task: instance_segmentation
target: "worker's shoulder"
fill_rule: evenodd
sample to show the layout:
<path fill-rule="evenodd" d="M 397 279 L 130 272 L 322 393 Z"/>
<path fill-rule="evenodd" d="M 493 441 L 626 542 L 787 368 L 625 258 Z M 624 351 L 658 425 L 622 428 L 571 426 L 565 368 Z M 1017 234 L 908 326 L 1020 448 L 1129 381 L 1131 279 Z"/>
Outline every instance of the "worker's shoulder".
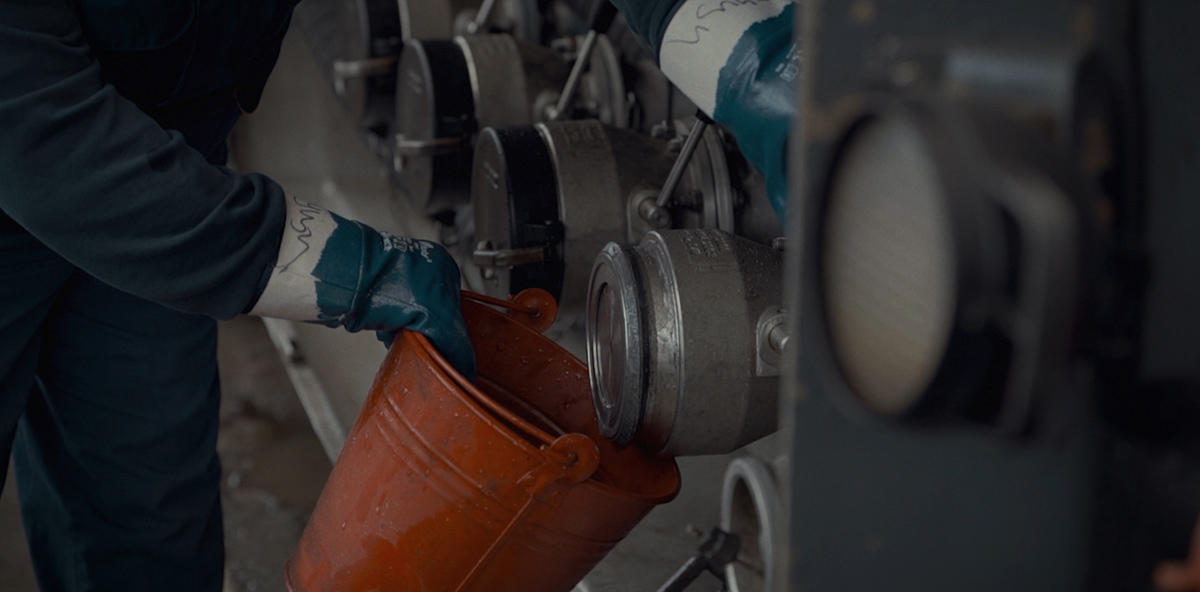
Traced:
<path fill-rule="evenodd" d="M 61 37 L 76 32 L 78 25 L 75 5 L 69 0 L 13 0 L 0 3 L 0 35 L 9 36 L 25 33 L 38 33 Z"/>
<path fill-rule="evenodd" d="M 196 0 L 74 0 L 83 30 L 91 46 L 95 49 L 110 51 L 134 51 L 158 49 L 167 46 L 181 37 L 191 24 L 196 12 Z"/>
<path fill-rule="evenodd" d="M 9 35 L 43 34 L 62 39 L 79 38 L 79 32 L 92 49 L 114 51 L 136 51 L 162 48 L 180 38 L 188 29 L 195 17 L 198 0 L 10 0 L 0 3 L 0 27 Z"/>

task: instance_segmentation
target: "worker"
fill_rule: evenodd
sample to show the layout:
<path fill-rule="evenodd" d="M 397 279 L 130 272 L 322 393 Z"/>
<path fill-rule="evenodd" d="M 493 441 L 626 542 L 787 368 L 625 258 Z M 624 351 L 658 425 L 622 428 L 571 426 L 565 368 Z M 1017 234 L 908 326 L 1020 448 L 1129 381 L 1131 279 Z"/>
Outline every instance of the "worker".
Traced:
<path fill-rule="evenodd" d="M 631 28 L 643 38 L 657 54 L 661 70 L 697 107 L 731 131 L 746 159 L 764 175 L 770 204 L 781 218 L 785 216 L 789 192 L 787 179 L 788 135 L 794 115 L 803 56 L 792 33 L 798 6 L 789 0 L 612 0 Z"/>
<path fill-rule="evenodd" d="M 456 265 L 441 245 L 382 233 L 289 195 L 271 179 L 224 168 L 227 135 L 242 111 L 252 110 L 273 67 L 296 0 L 5 0 L 0 5 L 0 480 L 6 472 L 11 450 L 25 529 L 39 586 L 44 591 L 220 591 L 223 577 L 223 540 L 216 441 L 219 403 L 215 321 L 244 313 L 377 331 L 386 342 L 401 328 L 422 332 L 460 370 L 470 377 L 475 361 L 459 309 L 459 277 Z"/>

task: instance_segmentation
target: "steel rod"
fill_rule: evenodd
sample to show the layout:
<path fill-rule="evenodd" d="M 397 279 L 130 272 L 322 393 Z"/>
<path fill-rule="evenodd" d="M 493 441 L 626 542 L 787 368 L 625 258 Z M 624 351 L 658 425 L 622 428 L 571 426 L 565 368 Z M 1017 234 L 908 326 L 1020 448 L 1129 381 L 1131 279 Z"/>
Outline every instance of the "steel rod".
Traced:
<path fill-rule="evenodd" d="M 708 118 L 698 115 L 697 120 L 688 135 L 681 150 L 655 203 L 657 207 L 662 208 L 668 204 L 671 196 L 678 184 L 686 167 L 697 147 L 708 126 Z"/>
<path fill-rule="evenodd" d="M 486 23 L 490 17 L 492 11 L 497 3 L 497 0 L 483 0 L 472 22 L 467 25 L 467 32 L 473 35 L 477 33 Z"/>
<path fill-rule="evenodd" d="M 570 103 L 573 99 L 583 73 L 587 66 L 599 35 L 595 30 L 589 30 L 586 36 L 557 103 L 550 115 L 550 121 L 558 121 L 566 111 Z"/>

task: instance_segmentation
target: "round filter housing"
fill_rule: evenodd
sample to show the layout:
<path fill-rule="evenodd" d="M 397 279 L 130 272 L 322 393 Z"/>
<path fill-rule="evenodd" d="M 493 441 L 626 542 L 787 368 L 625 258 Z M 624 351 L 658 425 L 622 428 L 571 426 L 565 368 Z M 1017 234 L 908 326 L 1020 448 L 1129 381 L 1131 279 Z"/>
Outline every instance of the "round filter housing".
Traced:
<path fill-rule="evenodd" d="M 405 45 L 397 70 L 396 134 L 393 152 L 393 171 L 398 184 L 419 209 L 430 215 L 448 210 L 464 202 L 469 191 L 472 155 L 466 148 L 477 127 L 470 72 L 461 47 L 453 40 L 410 40 Z"/>
<path fill-rule="evenodd" d="M 586 300 L 589 274 L 597 255 L 607 243 L 629 241 L 629 198 L 638 190 L 657 187 L 669 174 L 673 159 L 665 142 L 634 132 L 610 127 L 596 120 L 578 120 L 483 130 L 476 144 L 471 198 L 475 218 L 476 240 L 475 263 L 483 269 L 484 289 L 489 295 L 503 297 L 534 286 L 555 294 L 564 315 L 581 314 Z"/>
<path fill-rule="evenodd" d="M 394 64 L 378 72 L 379 66 L 371 65 L 372 61 L 397 55 L 402 50 L 400 15 L 395 0 L 339 0 L 333 13 L 335 46 L 332 66 L 335 91 L 345 106 L 351 119 L 364 129 L 378 132 L 386 129 L 393 115 L 395 95 Z M 368 74 L 354 73 L 364 65 Z"/>
<path fill-rule="evenodd" d="M 531 125 L 508 128 L 486 128 L 477 141 L 471 180 L 471 199 L 474 210 L 477 246 L 475 263 L 484 269 L 485 291 L 490 295 L 503 298 L 531 287 L 543 288 L 561 302 L 564 267 L 562 255 L 563 226 L 561 222 L 557 177 L 550 151 L 539 130 Z M 532 248 L 537 256 L 520 261 L 484 261 L 479 258 L 485 253 L 528 253 Z"/>
<path fill-rule="evenodd" d="M 564 83 L 570 71 L 562 58 L 551 50 L 519 42 L 511 35 L 494 34 L 460 37 L 448 40 L 410 41 L 399 68 L 394 171 L 398 180 L 415 202 L 431 214 L 468 202 L 472 147 L 478 130 L 487 127 L 504 127 L 531 124 L 539 120 L 540 108 Z"/>
<path fill-rule="evenodd" d="M 711 454 L 729 452 L 775 430 L 778 379 L 760 365 L 759 321 L 776 309 L 781 297 L 781 259 L 779 251 L 722 231 L 694 229 L 650 232 L 636 248 L 608 244 L 593 265 L 585 322 L 593 399 L 602 432 L 619 445 L 636 443 L 663 455 Z"/>

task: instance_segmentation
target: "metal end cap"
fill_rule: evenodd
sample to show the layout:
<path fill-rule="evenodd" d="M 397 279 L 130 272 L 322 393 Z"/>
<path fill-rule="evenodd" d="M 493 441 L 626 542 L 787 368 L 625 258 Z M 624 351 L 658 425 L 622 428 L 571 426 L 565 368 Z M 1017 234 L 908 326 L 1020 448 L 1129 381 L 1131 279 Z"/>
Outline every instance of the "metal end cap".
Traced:
<path fill-rule="evenodd" d="M 618 244 L 609 242 L 597 258 L 591 272 L 585 321 L 587 356 L 593 402 L 601 433 L 619 446 L 625 446 L 633 440 L 644 415 L 645 371 L 645 348 L 642 335 L 644 323 L 639 299 L 640 287 L 635 265 L 627 251 Z"/>

